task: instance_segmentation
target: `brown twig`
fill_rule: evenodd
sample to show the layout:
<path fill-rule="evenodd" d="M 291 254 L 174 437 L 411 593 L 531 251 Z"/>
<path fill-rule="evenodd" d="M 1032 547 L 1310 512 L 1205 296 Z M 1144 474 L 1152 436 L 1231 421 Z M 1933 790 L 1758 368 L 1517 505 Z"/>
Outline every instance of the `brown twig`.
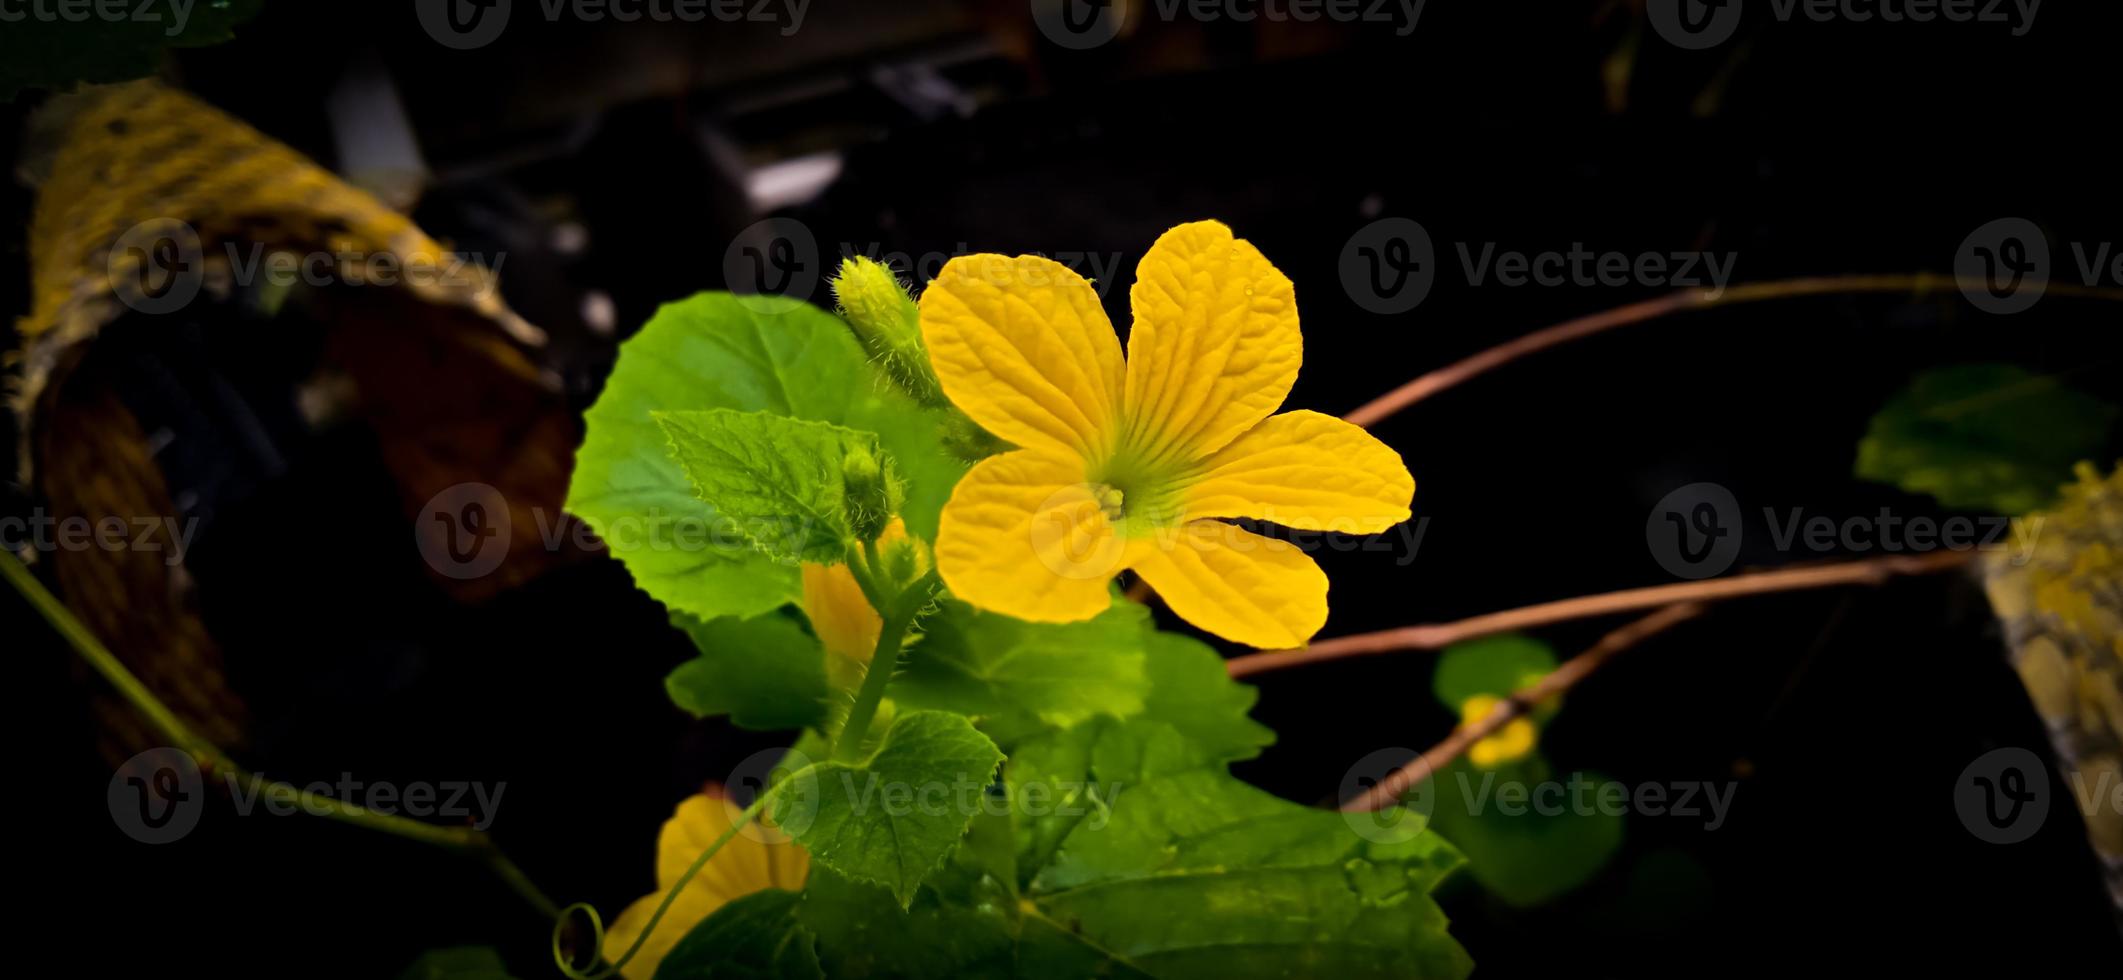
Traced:
<path fill-rule="evenodd" d="M 1667 606 L 1610 633 L 1580 655 L 1569 660 L 1537 682 L 1515 692 L 1480 720 L 1460 726 L 1448 737 L 1359 796 L 1341 805 L 1344 812 L 1367 812 L 1382 809 L 1400 798 L 1403 793 L 1443 768 L 1479 740 L 1494 734 L 1514 719 L 1528 712 L 1533 706 L 1565 692 L 1619 654 L 1653 636 L 1704 612 L 1707 607 L 1697 602 L 1683 602 Z"/>
<path fill-rule="evenodd" d="M 1418 377 L 1344 415 L 1345 420 L 1366 428 L 1413 404 L 1515 360 L 1585 336 L 1679 312 L 1767 300 L 1833 294 L 1900 292 L 1924 293 L 1933 289 L 1956 289 L 1955 277 L 1936 273 L 1825 276 L 1738 285 L 1722 289 L 1692 289 L 1573 319 L 1520 337 Z M 2123 301 L 2123 290 L 2064 283 L 2047 283 L 2048 293 Z"/>
<path fill-rule="evenodd" d="M 1739 575 L 1734 577 L 1639 588 L 1579 597 L 1496 612 L 1447 623 L 1415 625 L 1330 639 L 1301 648 L 1257 653 L 1232 658 L 1226 662 L 1230 676 L 1241 677 L 1292 666 L 1394 651 L 1437 649 L 1475 637 L 1571 620 L 1685 602 L 1707 602 L 1740 596 L 1856 584 L 1878 584 L 1896 576 L 1926 574 L 1961 567 L 1974 557 L 1971 551 L 1940 551 L 1925 554 L 1892 556 Z"/>

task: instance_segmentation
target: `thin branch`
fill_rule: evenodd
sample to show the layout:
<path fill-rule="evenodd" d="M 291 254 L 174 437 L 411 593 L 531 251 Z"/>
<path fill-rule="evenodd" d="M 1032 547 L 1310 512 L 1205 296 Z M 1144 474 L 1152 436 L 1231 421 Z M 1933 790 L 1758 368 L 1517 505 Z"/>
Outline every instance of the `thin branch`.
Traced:
<path fill-rule="evenodd" d="M 1457 728 L 1451 735 L 1361 795 L 1341 805 L 1344 812 L 1367 812 L 1382 809 L 1399 799 L 1403 793 L 1440 770 L 1481 739 L 1491 736 L 1533 707 L 1570 689 L 1621 653 L 1678 624 L 1702 614 L 1707 607 L 1699 603 L 1685 602 L 1667 606 L 1612 632 L 1578 656 L 1567 661 L 1539 681 L 1512 694 L 1481 719 Z"/>
<path fill-rule="evenodd" d="M 486 834 L 472 827 L 434 825 L 378 811 L 316 793 L 245 771 L 228 754 L 196 732 L 157 698 L 14 554 L 0 554 L 0 573 L 94 670 L 107 680 L 125 700 L 132 704 L 169 743 L 191 755 L 204 775 L 223 774 L 228 780 L 248 783 L 269 801 L 296 805 L 303 812 L 435 846 L 476 859 L 489 868 L 544 917 L 557 918 L 560 910 L 494 844 Z"/>
<path fill-rule="evenodd" d="M 1582 337 L 1678 312 L 1769 300 L 1833 294 L 1925 292 L 1958 288 L 1954 276 L 1936 273 L 1826 276 L 1746 284 L 1722 288 L 1688 290 L 1573 319 L 1520 337 L 1418 377 L 1343 416 L 1345 420 L 1366 428 L 1413 404 L 1515 360 Z M 2123 290 L 2054 282 L 2043 285 L 2050 294 L 2123 301 Z"/>
<path fill-rule="evenodd" d="M 1325 640 L 1303 648 L 1256 653 L 1228 659 L 1227 668 L 1233 678 L 1299 665 L 1404 650 L 1432 650 L 1477 637 L 1572 620 L 1686 602 L 1708 602 L 1741 596 L 1857 584 L 1876 585 L 1896 576 L 1927 574 L 1957 568 L 1972 560 L 1972 551 L 1941 551 L 1918 555 L 1900 555 L 1632 589 L 1573 598 L 1491 613 L 1446 623 L 1416 625 Z"/>

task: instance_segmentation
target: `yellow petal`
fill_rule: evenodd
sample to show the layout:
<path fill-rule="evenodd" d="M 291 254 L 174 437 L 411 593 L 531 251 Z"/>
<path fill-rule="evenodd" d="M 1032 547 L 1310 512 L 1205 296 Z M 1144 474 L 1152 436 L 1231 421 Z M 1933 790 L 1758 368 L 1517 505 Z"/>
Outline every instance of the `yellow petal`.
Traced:
<path fill-rule="evenodd" d="M 923 338 L 941 386 L 948 399 L 990 433 L 1021 447 L 1086 457 L 1105 452 L 1116 424 L 1124 369 L 1118 340 L 1089 282 L 1065 266 L 1042 257 L 985 254 L 952 258 L 922 294 L 919 305 Z"/>
<path fill-rule="evenodd" d="M 1294 545 L 1257 535 L 1233 525 L 1212 521 L 1195 521 L 1149 539 L 1157 546 L 1131 550 L 1131 565 L 1176 614 L 1199 627 L 1224 638 L 1260 648 L 1287 648 L 1301 645 L 1323 626 L 1327 616 L 1328 579 L 1313 561 Z"/>
<path fill-rule="evenodd" d="M 1409 518 L 1414 482 L 1399 454 L 1356 425 L 1312 411 L 1295 411 L 1271 417 L 1233 441 L 1206 461 L 1207 471 L 1188 487 L 1185 509 L 1186 518 L 1251 518 L 1295 528 L 1357 534 L 1374 534 Z"/>
<path fill-rule="evenodd" d="M 863 668 L 873 656 L 882 628 L 882 619 L 868 602 L 848 565 L 805 563 L 801 566 L 802 608 L 822 646 L 830 656 L 827 666 L 829 677 L 838 685 L 851 678 L 859 681 Z M 877 540 L 882 553 L 909 541 L 903 521 L 895 516 Z M 917 558 L 917 565 L 925 569 L 926 563 Z"/>
<path fill-rule="evenodd" d="M 798 845 L 772 830 L 756 823 L 729 840 L 676 897 L 667 912 L 622 973 L 629 980 L 650 980 L 664 956 L 697 924 L 729 901 L 770 888 L 801 890 L 808 873 L 809 855 Z M 623 955 L 640 936 L 663 897 L 698 856 L 736 821 L 742 810 L 714 791 L 682 800 L 673 817 L 664 824 L 658 840 L 657 892 L 632 903 L 613 921 L 605 936 L 605 957 L 612 961 Z"/>
<path fill-rule="evenodd" d="M 882 619 L 870 606 L 848 566 L 806 563 L 801 566 L 802 606 L 815 634 L 829 655 L 856 663 L 868 663 L 882 629 Z"/>
<path fill-rule="evenodd" d="M 1129 421 L 1128 444 L 1147 459 L 1185 461 L 1203 458 L 1271 415 L 1282 403 L 1296 379 L 1303 353 L 1293 286 L 1251 243 L 1236 239 L 1222 223 L 1207 221 L 1176 226 L 1160 237 L 1140 263 L 1130 296 L 1135 320 L 1129 337 L 1125 403 Z"/>
<path fill-rule="evenodd" d="M 941 579 L 956 596 L 976 606 L 1026 620 L 1058 622 L 1088 619 L 1109 606 L 1108 580 L 1124 567 L 1129 545 L 1117 536 L 1092 487 L 1085 483 L 1084 464 L 1078 459 L 1021 450 L 982 460 L 961 480 L 944 508 L 935 554 Z"/>

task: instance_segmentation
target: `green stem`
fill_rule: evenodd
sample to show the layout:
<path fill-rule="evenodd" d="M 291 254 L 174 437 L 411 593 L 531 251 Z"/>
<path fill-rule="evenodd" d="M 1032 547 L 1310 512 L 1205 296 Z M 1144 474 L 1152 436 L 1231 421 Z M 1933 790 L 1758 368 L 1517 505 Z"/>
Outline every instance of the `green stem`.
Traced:
<path fill-rule="evenodd" d="M 562 945 L 566 913 L 578 909 L 583 910 L 591 924 L 592 944 L 601 957 L 604 934 L 603 923 L 593 907 L 580 902 L 563 911 L 555 927 L 552 939 L 555 961 L 563 973 L 574 980 L 602 980 L 615 975 L 636 956 L 680 893 L 722 847 L 753 822 L 765 809 L 772 797 L 772 788 L 762 791 L 731 825 L 700 854 L 666 893 L 640 933 L 626 951 L 607 967 L 585 971 L 577 969 L 570 961 Z M 809 772 L 808 768 L 797 773 L 797 778 Z"/>
<path fill-rule="evenodd" d="M 852 709 L 835 744 L 833 757 L 843 762 L 857 759 L 893 674 L 896 670 L 906 634 L 928 601 L 936 580 L 936 573 L 932 571 L 916 581 L 889 603 L 877 644 Z"/>
<path fill-rule="evenodd" d="M 217 746 L 196 733 L 145 686 L 15 555 L 0 555 L 0 574 L 96 672 L 108 681 L 126 701 L 133 705 L 170 744 L 190 754 L 204 774 L 221 774 L 229 783 L 248 782 L 267 799 L 297 806 L 304 812 L 446 849 L 480 860 L 544 917 L 559 918 L 560 910 L 481 831 L 468 827 L 448 827 L 432 825 L 338 800 L 245 771 Z"/>

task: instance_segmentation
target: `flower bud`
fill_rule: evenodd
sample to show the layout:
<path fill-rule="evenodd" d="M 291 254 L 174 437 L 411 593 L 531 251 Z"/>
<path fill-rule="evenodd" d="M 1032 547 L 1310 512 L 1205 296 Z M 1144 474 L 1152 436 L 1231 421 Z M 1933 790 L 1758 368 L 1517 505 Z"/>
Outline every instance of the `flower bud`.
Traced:
<path fill-rule="evenodd" d="M 843 460 L 844 505 L 850 528 L 859 540 L 867 542 L 876 540 L 890 520 L 895 508 L 890 480 L 879 460 L 869 449 L 858 446 L 850 450 Z"/>
<path fill-rule="evenodd" d="M 890 267 L 864 256 L 846 257 L 831 285 L 840 309 L 840 313 L 895 384 L 924 404 L 943 405 L 940 389 L 922 341 L 918 306 Z"/>

